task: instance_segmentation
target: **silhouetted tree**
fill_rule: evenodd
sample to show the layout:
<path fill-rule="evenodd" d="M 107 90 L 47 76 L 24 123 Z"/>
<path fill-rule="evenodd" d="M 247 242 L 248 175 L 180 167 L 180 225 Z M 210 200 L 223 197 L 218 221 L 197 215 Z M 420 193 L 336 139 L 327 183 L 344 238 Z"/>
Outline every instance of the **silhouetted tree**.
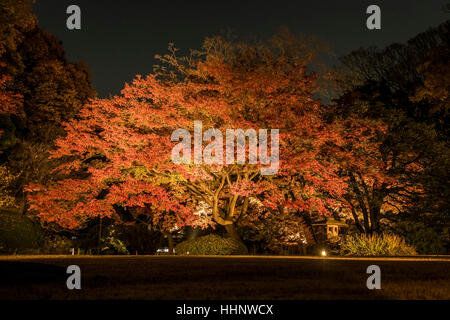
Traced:
<path fill-rule="evenodd" d="M 387 131 L 378 137 L 379 148 L 370 156 L 380 161 L 380 166 L 391 180 L 368 182 L 363 173 L 356 170 L 348 170 L 344 172 L 350 179 L 348 199 L 357 225 L 362 217 L 360 231 L 371 232 L 380 230 L 379 221 L 393 213 L 413 214 L 418 219 L 427 220 L 431 216 L 437 218 L 442 228 L 448 228 L 449 222 L 450 177 L 448 172 L 450 153 L 448 130 L 449 116 L 449 65 L 450 21 L 416 36 L 405 44 L 394 44 L 382 50 L 371 48 L 358 50 L 341 59 L 345 66 L 342 70 L 339 84 L 344 93 L 337 100 L 335 114 L 344 118 L 357 114 L 364 118 L 382 121 L 386 125 Z"/>
<path fill-rule="evenodd" d="M 2 153 L 0 163 L 5 164 L 10 172 L 17 176 L 11 188 L 21 207 L 25 209 L 25 199 L 23 195 L 23 186 L 33 181 L 38 182 L 44 182 L 51 177 L 50 171 L 54 165 L 47 160 L 47 152 L 53 145 L 53 140 L 63 134 L 62 122 L 71 119 L 88 99 L 95 96 L 96 92 L 92 88 L 89 70 L 84 63 L 72 63 L 67 61 L 61 42 L 54 36 L 38 27 L 36 18 L 32 12 L 30 0 L 4 0 L 0 5 L 0 77 L 0 99 L 4 100 L 9 97 L 19 99 L 20 103 L 16 103 L 13 110 L 7 111 L 6 104 L 2 103 L 0 121 L 3 132 L 0 145 Z"/>

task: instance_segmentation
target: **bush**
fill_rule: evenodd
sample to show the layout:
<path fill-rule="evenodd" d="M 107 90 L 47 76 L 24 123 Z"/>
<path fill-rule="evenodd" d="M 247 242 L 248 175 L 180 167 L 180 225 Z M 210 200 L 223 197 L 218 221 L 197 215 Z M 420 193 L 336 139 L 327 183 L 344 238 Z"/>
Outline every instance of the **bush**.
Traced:
<path fill-rule="evenodd" d="M 74 245 L 74 241 L 64 236 L 59 235 L 55 234 L 50 234 L 45 237 L 45 241 L 43 246 L 42 247 L 42 253 L 49 254 L 59 254 L 66 255 L 70 254 L 72 248 L 77 247 Z"/>
<path fill-rule="evenodd" d="M 217 235 L 212 234 L 195 239 L 182 242 L 177 245 L 175 249 L 176 254 L 207 255 L 239 255 L 248 253 L 247 249 L 244 244 L 236 240 L 229 238 L 223 238 Z"/>
<path fill-rule="evenodd" d="M 419 254 L 446 254 L 444 235 L 443 237 L 443 232 L 439 233 L 437 231 L 421 222 L 406 221 L 402 221 L 395 224 L 395 227 L 394 231 L 405 238 L 406 241 L 414 246 Z"/>
<path fill-rule="evenodd" d="M 0 252 L 5 253 L 10 253 L 19 252 L 24 249 L 28 249 L 39 248 L 43 241 L 43 232 L 40 226 L 24 215 L 11 210 L 0 210 Z"/>
<path fill-rule="evenodd" d="M 110 227 L 106 229 L 107 233 L 105 237 L 102 238 L 102 243 L 103 247 L 100 251 L 104 254 L 129 254 L 129 252 L 124 241 L 120 239 L 121 233 L 117 230 L 116 226 L 110 226 Z"/>
<path fill-rule="evenodd" d="M 407 245 L 404 239 L 396 235 L 387 234 L 377 235 L 368 235 L 362 234 L 360 235 L 347 236 L 341 243 L 340 250 L 340 255 L 367 256 L 402 256 L 417 255 L 415 247 Z"/>

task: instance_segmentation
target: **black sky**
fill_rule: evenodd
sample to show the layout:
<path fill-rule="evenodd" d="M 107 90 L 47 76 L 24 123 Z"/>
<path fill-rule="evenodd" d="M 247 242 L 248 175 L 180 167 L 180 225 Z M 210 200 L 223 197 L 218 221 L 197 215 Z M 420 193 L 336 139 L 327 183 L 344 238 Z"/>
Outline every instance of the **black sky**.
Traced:
<path fill-rule="evenodd" d="M 449 0 L 329 0 L 311 0 L 271 1 L 258 0 L 223 1 L 133 0 L 121 1 L 113 0 L 38 0 L 34 7 L 41 27 L 56 35 L 63 43 L 69 60 L 76 61 L 85 60 L 92 71 L 94 84 L 101 97 L 119 93 L 123 86 L 137 74 L 149 74 L 152 70 L 155 54 L 165 53 L 169 42 L 174 42 L 179 49 L 198 48 L 205 36 L 216 34 L 223 30 L 231 28 L 237 35 L 266 37 L 274 33 L 279 26 L 285 25 L 295 32 L 314 35 L 330 43 L 338 57 L 360 47 L 374 45 L 382 47 L 395 42 L 403 42 L 432 26 L 435 26 L 449 19 L 450 15 L 441 9 Z M 382 12 L 382 30 L 371 31 L 366 28 L 366 7 L 371 4 L 380 5 Z M 82 14 L 82 29 L 70 31 L 66 27 L 66 8 L 73 3 L 81 7 Z"/>

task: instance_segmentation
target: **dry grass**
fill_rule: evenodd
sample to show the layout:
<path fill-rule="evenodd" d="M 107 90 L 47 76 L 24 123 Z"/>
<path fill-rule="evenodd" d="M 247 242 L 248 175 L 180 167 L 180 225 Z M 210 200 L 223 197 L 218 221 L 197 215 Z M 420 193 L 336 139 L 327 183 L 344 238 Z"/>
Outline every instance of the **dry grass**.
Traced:
<path fill-rule="evenodd" d="M 37 257 L 11 256 L 0 258 L 0 299 L 172 299 L 352 299 L 450 299 L 450 261 L 447 256 L 431 262 L 426 256 L 413 259 L 355 258 L 338 259 L 334 258 L 290 257 L 197 257 L 139 256 L 102 257 L 93 256 L 41 256 Z M 82 271 L 82 289 L 71 291 L 66 288 L 66 267 L 72 264 L 79 265 Z M 382 275 L 382 290 L 367 290 L 366 285 L 366 267 L 372 264 L 380 265 Z"/>

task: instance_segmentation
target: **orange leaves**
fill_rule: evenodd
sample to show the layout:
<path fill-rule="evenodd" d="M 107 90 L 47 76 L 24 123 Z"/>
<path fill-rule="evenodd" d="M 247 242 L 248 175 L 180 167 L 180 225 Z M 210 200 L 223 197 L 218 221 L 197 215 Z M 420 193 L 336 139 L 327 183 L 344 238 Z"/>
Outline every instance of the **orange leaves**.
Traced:
<path fill-rule="evenodd" d="M 230 185 L 229 186 L 229 191 L 231 195 L 237 195 L 243 197 L 255 196 L 267 191 L 267 183 L 263 182 L 255 182 L 248 179 L 243 179 Z"/>
<path fill-rule="evenodd" d="M 98 200 L 94 197 L 102 187 L 99 185 L 94 185 L 91 181 L 72 179 L 67 179 L 54 185 L 48 186 L 30 186 L 27 191 L 32 192 L 28 197 L 30 202 L 30 210 L 35 210 L 39 212 L 38 215 L 43 221 L 50 223 L 56 223 L 61 226 L 69 229 L 76 228 L 92 217 L 101 216 L 110 216 L 114 213 L 104 200 Z"/>
<path fill-rule="evenodd" d="M 373 152 L 366 132 L 372 133 L 374 127 L 336 121 L 332 123 L 322 121 L 326 108 L 311 97 L 316 85 L 314 76 L 307 74 L 305 65 L 283 65 L 283 58 L 271 65 L 262 60 L 248 68 L 210 53 L 204 60 L 191 64 L 185 79 L 178 81 L 164 81 L 153 75 L 144 77 L 138 76 L 122 90 L 121 96 L 108 99 L 95 99 L 83 107 L 76 119 L 64 124 L 67 135 L 56 142 L 57 148 L 51 157 L 71 159 L 59 169 L 69 176 L 58 184 L 41 189 L 30 188 L 32 208 L 40 211 L 42 219 L 72 227 L 80 226 L 89 218 L 97 216 L 114 216 L 114 205 L 137 208 L 149 215 L 162 229 L 171 230 L 185 225 L 206 226 L 210 224 L 203 214 L 194 214 L 201 203 L 208 207 L 202 211 L 211 216 L 210 209 L 215 207 L 214 219 L 221 221 L 219 215 L 228 210 L 229 216 L 222 216 L 223 220 L 236 219 L 237 211 L 246 212 L 250 199 L 268 210 L 276 210 L 281 206 L 296 211 L 313 211 L 324 214 L 339 206 L 337 200 L 346 193 L 347 179 L 340 174 L 343 162 L 349 168 L 362 166 L 366 160 L 360 154 Z M 258 164 L 178 165 L 171 162 L 171 151 L 174 144 L 170 139 L 173 131 L 181 128 L 192 132 L 194 121 L 201 121 L 208 127 L 224 132 L 228 129 L 280 129 L 280 169 L 277 175 L 268 178 L 259 174 Z M 354 149 L 344 149 L 349 143 Z"/>

